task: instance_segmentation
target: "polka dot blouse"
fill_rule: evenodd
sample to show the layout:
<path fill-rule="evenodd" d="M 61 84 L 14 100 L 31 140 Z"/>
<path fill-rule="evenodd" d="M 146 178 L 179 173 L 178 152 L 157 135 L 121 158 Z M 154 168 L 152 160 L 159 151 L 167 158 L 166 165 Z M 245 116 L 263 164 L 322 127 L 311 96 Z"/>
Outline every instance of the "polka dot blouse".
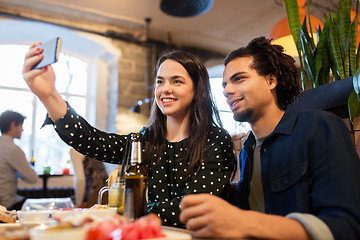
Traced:
<path fill-rule="evenodd" d="M 149 211 L 157 214 L 162 220 L 164 225 L 178 227 L 185 227 L 179 220 L 179 204 L 183 195 L 198 193 L 208 193 L 219 196 L 225 195 L 224 189 L 230 181 L 230 176 L 233 169 L 233 147 L 230 135 L 223 128 L 213 127 L 213 128 L 207 139 L 206 150 L 206 157 L 197 173 L 187 173 L 188 162 L 180 161 L 187 151 L 187 139 L 177 142 L 172 142 L 166 141 L 163 147 L 163 153 L 158 164 L 154 162 L 148 177 L 148 205 Z M 99 130 L 91 126 L 68 105 L 68 110 L 66 115 L 54 123 L 54 127 L 61 139 L 81 153 L 90 157 L 109 163 L 120 164 L 122 160 L 125 150 L 126 142 L 131 135 L 122 135 L 107 133 Z M 192 176 L 191 180 L 185 181 L 182 179 L 190 175 Z M 49 117 L 44 124 L 52 123 Z"/>

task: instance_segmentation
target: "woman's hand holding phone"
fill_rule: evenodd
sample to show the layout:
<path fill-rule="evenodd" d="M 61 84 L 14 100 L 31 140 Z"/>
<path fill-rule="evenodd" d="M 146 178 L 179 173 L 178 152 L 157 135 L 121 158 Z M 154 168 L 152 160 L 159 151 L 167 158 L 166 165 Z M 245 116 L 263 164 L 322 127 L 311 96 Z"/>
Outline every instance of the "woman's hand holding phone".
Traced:
<path fill-rule="evenodd" d="M 32 67 L 37 64 L 44 58 L 43 53 L 44 51 L 41 47 L 40 42 L 34 42 L 30 47 L 28 52 L 26 53 L 23 68 L 23 77 L 32 92 L 39 97 L 40 101 L 44 104 L 53 121 L 55 121 L 60 118 L 66 114 L 66 104 L 59 93 L 55 87 L 55 75 L 53 69 L 50 65 L 37 69 Z"/>

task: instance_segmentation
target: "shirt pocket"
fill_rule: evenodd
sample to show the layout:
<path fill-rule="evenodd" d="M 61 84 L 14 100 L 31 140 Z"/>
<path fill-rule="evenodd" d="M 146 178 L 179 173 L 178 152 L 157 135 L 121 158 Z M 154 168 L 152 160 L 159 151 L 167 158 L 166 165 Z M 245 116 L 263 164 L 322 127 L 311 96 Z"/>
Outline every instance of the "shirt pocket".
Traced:
<path fill-rule="evenodd" d="M 290 188 L 298 182 L 305 176 L 306 172 L 307 166 L 306 162 L 303 162 L 296 165 L 292 167 L 287 170 L 282 174 L 272 178 L 270 186 L 270 190 L 275 193 L 284 191 Z"/>

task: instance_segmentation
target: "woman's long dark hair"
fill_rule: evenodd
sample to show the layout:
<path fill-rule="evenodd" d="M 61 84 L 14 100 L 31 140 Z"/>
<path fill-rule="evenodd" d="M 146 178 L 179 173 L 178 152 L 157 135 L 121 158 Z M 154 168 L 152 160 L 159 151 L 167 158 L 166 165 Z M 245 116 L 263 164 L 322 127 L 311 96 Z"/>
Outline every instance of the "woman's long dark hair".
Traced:
<path fill-rule="evenodd" d="M 187 52 L 179 50 L 174 50 L 163 55 L 158 61 L 156 67 L 156 72 L 164 61 L 169 59 L 178 62 L 186 69 L 194 84 L 194 98 L 190 108 L 190 112 L 188 134 L 187 145 L 188 145 L 186 154 L 183 160 L 190 162 L 188 169 L 188 173 L 198 172 L 202 162 L 205 158 L 205 150 L 207 137 L 213 126 L 217 126 L 215 119 L 221 127 L 222 126 L 218 111 L 212 99 L 208 73 L 204 65 L 194 56 Z M 151 168 L 154 161 L 158 162 L 160 157 L 162 154 L 162 146 L 166 140 L 166 117 L 161 111 L 154 100 L 151 111 L 150 121 L 148 126 L 145 147 L 145 154 L 144 159 L 147 166 Z M 153 159 L 155 155 L 157 159 Z M 187 178 L 190 176 L 185 176 L 183 177 Z M 195 174 L 189 174 L 193 176 Z"/>

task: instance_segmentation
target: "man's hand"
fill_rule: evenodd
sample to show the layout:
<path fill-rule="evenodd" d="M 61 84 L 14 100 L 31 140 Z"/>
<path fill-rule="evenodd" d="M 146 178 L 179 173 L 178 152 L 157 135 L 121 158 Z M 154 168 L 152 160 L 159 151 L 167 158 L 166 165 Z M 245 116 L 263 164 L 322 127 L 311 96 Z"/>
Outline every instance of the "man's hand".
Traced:
<path fill-rule="evenodd" d="M 266 214 L 254 211 L 240 209 L 230 204 L 221 198 L 208 194 L 196 194 L 184 196 L 180 204 L 181 213 L 180 216 L 180 221 L 186 224 L 187 229 L 192 230 L 195 237 L 214 238 L 224 238 L 243 239 L 249 238 L 272 239 L 298 239 L 309 240 L 310 238 L 302 225 L 298 221 L 280 216 Z"/>
<path fill-rule="evenodd" d="M 247 237 L 246 231 L 242 225 L 246 217 L 242 214 L 246 212 L 230 204 L 221 198 L 208 194 L 197 194 L 193 195 L 188 195 L 183 198 L 180 204 L 181 210 L 180 221 L 186 224 L 187 229 L 192 230 L 195 237 L 207 237 L 230 238 L 242 238 Z"/>

